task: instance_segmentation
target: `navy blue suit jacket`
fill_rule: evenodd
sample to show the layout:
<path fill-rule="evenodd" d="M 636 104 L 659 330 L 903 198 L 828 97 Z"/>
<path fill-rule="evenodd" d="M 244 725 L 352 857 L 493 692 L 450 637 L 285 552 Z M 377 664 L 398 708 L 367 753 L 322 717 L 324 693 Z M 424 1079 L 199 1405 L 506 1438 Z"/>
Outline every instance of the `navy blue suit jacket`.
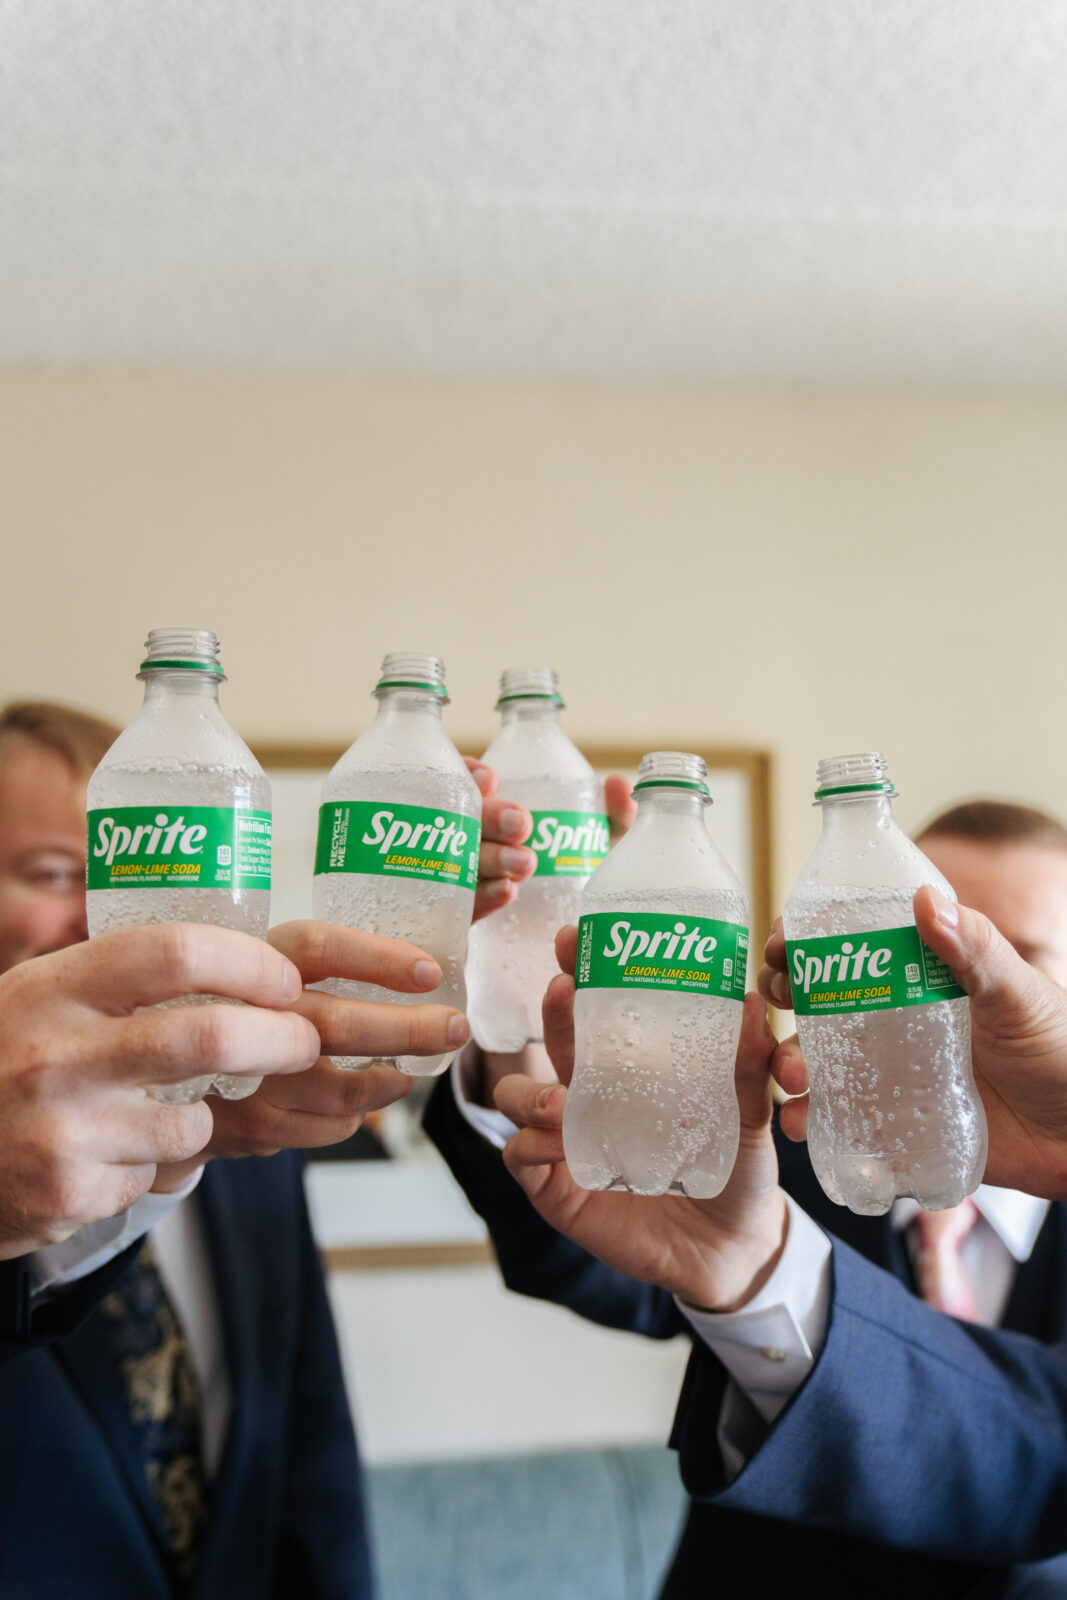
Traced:
<path fill-rule="evenodd" d="M 836 1596 L 973 1597 L 999 1595 L 1015 1580 L 1008 1566 L 1067 1549 L 1067 1353 L 1053 1342 L 1067 1340 L 1067 1206 L 1053 1204 L 1031 1257 L 1019 1270 L 1003 1323 L 1010 1333 L 968 1327 L 931 1310 L 913 1296 L 904 1244 L 885 1218 L 860 1218 L 828 1201 L 815 1179 L 804 1149 L 778 1139 L 783 1184 L 821 1225 L 849 1241 L 834 1244 L 834 1293 L 828 1339 L 813 1373 L 733 1484 L 725 1481 L 716 1430 L 728 1374 L 706 1346 L 695 1340 L 672 1436 L 693 1505 L 664 1590 L 664 1600 L 770 1594 L 779 1584 L 829 1600 Z M 551 1229 L 534 1210 L 493 1149 L 461 1118 L 447 1078 L 434 1089 L 425 1125 L 488 1227 L 509 1288 L 565 1304 L 593 1321 L 661 1337 L 690 1330 L 668 1295 L 617 1274 Z"/>
<path fill-rule="evenodd" d="M 373 1591 L 357 1452 L 319 1259 L 308 1226 L 299 1158 L 285 1154 L 264 1160 L 210 1163 L 197 1190 L 209 1244 L 232 1386 L 232 1417 L 213 1492 L 198 1572 L 186 1593 L 197 1600 L 286 1600 L 297 1593 L 312 1600 L 368 1600 Z M 102 1337 L 101 1314 L 94 1310 L 70 1332 L 38 1329 L 50 1342 L 31 1349 L 9 1332 L 8 1345 L 22 1350 L 0 1368 L 0 1595 L 11 1600 L 170 1600 L 175 1592 L 168 1576 L 159 1520 L 131 1441 L 120 1382 Z"/>

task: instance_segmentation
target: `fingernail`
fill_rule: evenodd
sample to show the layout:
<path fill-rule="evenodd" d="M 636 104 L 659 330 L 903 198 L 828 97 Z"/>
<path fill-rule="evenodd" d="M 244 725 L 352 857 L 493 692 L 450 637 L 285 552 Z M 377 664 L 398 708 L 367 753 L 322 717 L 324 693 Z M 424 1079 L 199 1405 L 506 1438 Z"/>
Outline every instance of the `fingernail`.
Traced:
<path fill-rule="evenodd" d="M 782 974 L 776 974 L 770 984 L 774 1000 L 779 1009 L 792 1009 L 792 998 L 790 985 L 788 979 Z"/>
<path fill-rule="evenodd" d="M 528 830 L 528 821 L 527 814 L 521 810 L 510 808 L 502 812 L 500 818 L 500 828 L 502 833 L 517 838 L 523 837 Z"/>
<path fill-rule="evenodd" d="M 531 852 L 523 849 L 508 847 L 502 847 L 501 852 L 501 865 L 506 874 L 514 876 L 525 875 L 531 863 Z"/>
<path fill-rule="evenodd" d="M 939 891 L 931 886 L 931 897 L 936 919 L 946 928 L 952 930 L 958 929 L 959 919 L 959 909 L 957 904 L 950 900 Z"/>
<path fill-rule="evenodd" d="M 470 1032 L 470 1028 L 467 1018 L 461 1014 L 456 1014 L 449 1020 L 447 1035 L 449 1044 L 457 1047 L 463 1045 L 468 1039 Z"/>
<path fill-rule="evenodd" d="M 443 976 L 442 970 L 436 962 L 431 960 L 421 959 L 414 964 L 414 977 L 417 984 L 424 989 L 431 989 L 437 987 Z"/>
<path fill-rule="evenodd" d="M 555 1091 L 559 1086 L 554 1084 L 542 1089 L 537 1095 L 535 1103 L 538 1108 L 547 1108 Z"/>
<path fill-rule="evenodd" d="M 283 976 L 282 989 L 285 999 L 289 1001 L 296 999 L 302 993 L 303 985 L 301 976 L 297 968 L 290 963 L 286 967 Z"/>

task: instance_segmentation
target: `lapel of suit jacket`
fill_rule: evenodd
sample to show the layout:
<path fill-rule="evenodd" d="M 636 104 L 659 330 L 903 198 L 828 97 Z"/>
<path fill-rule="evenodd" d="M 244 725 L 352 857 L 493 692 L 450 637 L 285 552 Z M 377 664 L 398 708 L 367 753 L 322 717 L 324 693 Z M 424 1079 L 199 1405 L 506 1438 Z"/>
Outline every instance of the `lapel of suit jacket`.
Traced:
<path fill-rule="evenodd" d="M 151 1529 L 159 1550 L 161 1560 L 166 1566 L 169 1557 L 160 1510 L 148 1484 L 144 1461 L 130 1417 L 125 1388 L 109 1340 L 105 1314 L 98 1306 L 78 1329 L 53 1343 L 52 1352 L 108 1441 L 133 1498 Z"/>
<path fill-rule="evenodd" d="M 257 1397 L 262 1381 L 257 1323 L 258 1311 L 254 1265 L 251 1260 L 255 1236 L 243 1215 L 241 1186 L 231 1182 L 227 1161 L 209 1162 L 196 1192 L 204 1221 L 226 1354 L 230 1394 L 230 1418 L 222 1454 L 212 1486 L 199 1576 L 210 1571 L 212 1546 L 230 1536 L 242 1498 L 256 1435 Z"/>

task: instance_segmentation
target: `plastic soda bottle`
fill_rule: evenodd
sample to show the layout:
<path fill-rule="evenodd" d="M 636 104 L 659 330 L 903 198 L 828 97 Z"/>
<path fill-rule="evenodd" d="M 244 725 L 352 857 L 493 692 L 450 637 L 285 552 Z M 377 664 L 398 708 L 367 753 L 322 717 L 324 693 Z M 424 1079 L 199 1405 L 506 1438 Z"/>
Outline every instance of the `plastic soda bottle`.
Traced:
<path fill-rule="evenodd" d="M 100 761 L 88 784 L 87 917 L 91 937 L 142 924 L 176 922 L 210 923 L 264 938 L 269 922 L 272 823 L 270 784 L 258 762 L 221 712 L 217 694 L 225 676 L 218 660 L 219 642 L 213 633 L 188 627 L 151 630 L 138 676 L 145 684 L 144 706 Z M 171 1103 L 191 1103 L 211 1090 L 234 1100 L 254 1093 L 262 1078 L 220 1074 L 153 1089 L 156 1098 Z M 240 1003 L 217 996 L 197 996 L 166 1004 Z"/>
<path fill-rule="evenodd" d="M 642 1194 L 678 1192 L 700 1199 L 716 1196 L 728 1181 L 737 1151 L 740 1122 L 733 1078 L 747 968 L 748 906 L 742 886 L 707 833 L 704 810 L 710 802 L 705 761 L 692 753 L 658 752 L 643 757 L 634 791 L 639 806 L 635 824 L 593 875 L 584 891 L 579 926 L 575 1010 L 575 1070 L 565 1105 L 563 1131 L 565 1158 L 576 1182 L 589 1189 L 625 1189 Z"/>
<path fill-rule="evenodd" d="M 515 902 L 472 927 L 467 967 L 473 1039 L 486 1051 L 514 1053 L 543 1037 L 541 1002 L 547 985 L 558 970 L 553 938 L 560 927 L 576 921 L 584 885 L 607 854 L 609 842 L 608 820 L 604 812 L 603 788 L 590 766 L 559 725 L 560 698 L 556 673 L 550 668 L 513 668 L 503 672 L 497 708 L 502 712 L 502 727 L 483 758 L 500 776 L 499 798 L 516 802 L 531 811 L 535 823 L 527 843 L 538 859 L 534 876 L 522 884 Z"/>
<path fill-rule="evenodd" d="M 313 915 L 319 919 L 414 942 L 440 963 L 444 979 L 431 994 L 402 995 L 373 984 L 330 979 L 321 986 L 338 996 L 398 1004 L 437 1002 L 465 1008 L 463 964 L 473 910 L 481 830 L 481 794 L 442 725 L 442 707 L 448 703 L 444 663 L 436 656 L 397 652 L 386 656 L 374 694 L 378 701 L 377 719 L 354 743 L 327 776 L 322 790 L 313 893 Z M 400 1070 L 418 1077 L 443 1072 L 455 1052 L 433 1057 L 404 1055 L 395 1059 Z M 333 1057 L 335 1066 L 350 1069 L 366 1067 L 374 1057 Z"/>
<path fill-rule="evenodd" d="M 790 979 L 800 1041 L 810 1076 L 807 1145 L 820 1184 L 831 1199 L 864 1216 L 886 1213 L 896 1197 L 910 1195 L 930 1211 L 955 1206 L 979 1186 L 986 1161 L 986 1121 L 971 1071 L 969 1003 L 963 990 L 918 936 L 911 906 L 916 889 L 929 884 L 954 901 L 952 887 L 895 823 L 891 802 L 894 792 L 881 754 L 871 752 L 819 761 L 815 802 L 823 811 L 823 832 L 784 908 L 784 926 Z"/>

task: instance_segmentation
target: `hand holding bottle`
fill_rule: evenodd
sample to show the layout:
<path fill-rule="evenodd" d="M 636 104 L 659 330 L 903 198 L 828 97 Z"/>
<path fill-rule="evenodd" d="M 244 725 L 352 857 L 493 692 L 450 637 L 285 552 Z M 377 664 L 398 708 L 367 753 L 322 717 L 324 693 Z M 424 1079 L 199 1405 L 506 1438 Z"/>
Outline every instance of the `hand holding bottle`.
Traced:
<path fill-rule="evenodd" d="M 745 1305 L 769 1277 L 785 1243 L 786 1209 L 777 1181 L 777 1166 L 770 1131 L 771 1104 L 768 1059 L 774 1046 L 761 1002 L 754 994 L 746 997 L 735 1079 L 740 1111 L 740 1142 L 733 1174 L 723 1191 L 713 1200 L 692 1200 L 680 1195 L 646 1197 L 621 1191 L 593 1192 L 577 1186 L 563 1157 L 562 1118 L 574 1062 L 574 977 L 561 974 L 548 986 L 543 1013 L 546 1043 L 561 1083 L 546 1087 L 521 1076 L 507 1077 L 497 1087 L 496 1104 L 522 1130 L 505 1148 L 504 1161 L 538 1211 L 557 1229 L 621 1272 L 676 1293 L 690 1304 L 725 1311 Z M 565 974 L 573 974 L 578 930 L 568 927 L 557 938 L 557 956 Z"/>
<path fill-rule="evenodd" d="M 478 869 L 478 881 L 472 922 L 476 923 L 512 903 L 519 892 L 519 885 L 533 874 L 536 864 L 535 851 L 525 847 L 533 828 L 532 814 L 516 801 L 499 799 L 500 778 L 496 771 L 482 760 L 464 756 L 465 762 L 482 795 L 482 833 Z M 609 774 L 604 781 L 605 810 L 608 817 L 611 840 L 613 844 L 629 830 L 636 816 L 631 781 L 620 774 Z"/>
<path fill-rule="evenodd" d="M 269 920 L 271 861 L 270 784 L 257 760 L 226 719 L 219 704 L 219 686 L 226 680 L 218 660 L 219 642 L 213 632 L 188 628 L 163 628 L 150 631 L 138 676 L 145 684 L 145 701 L 139 713 L 106 753 L 89 780 L 87 920 L 91 936 L 142 923 L 178 922 L 215 924 L 264 938 Z M 219 1074 L 155 1087 L 157 1097 L 172 1103 L 191 1103 L 212 1089 L 221 1096 L 240 1098 L 255 1091 L 254 1078 Z M 209 1003 L 202 997 L 186 997 L 178 1003 Z"/>
<path fill-rule="evenodd" d="M 955 904 L 933 890 L 924 887 L 914 896 L 915 921 L 922 939 L 946 965 L 970 997 L 972 1058 L 976 1084 L 985 1109 L 990 1134 L 986 1181 L 1053 1199 L 1067 1199 L 1067 993 L 1023 960 L 983 915 Z M 772 1005 L 785 1009 L 791 1005 L 784 939 L 777 923 L 767 943 L 757 986 Z M 774 1075 L 787 1095 L 802 1095 L 806 1087 L 806 1067 L 796 1038 L 778 1045 L 771 1062 Z M 795 1140 L 805 1137 L 806 1099 L 789 1101 L 781 1110 L 782 1131 Z"/>
<path fill-rule="evenodd" d="M 533 818 L 527 809 L 515 802 L 499 798 L 500 779 L 495 770 L 483 761 L 465 756 L 464 761 L 482 796 L 481 824 L 482 828 L 472 923 L 476 923 L 511 904 L 517 896 L 520 884 L 533 874 L 536 864 L 535 852 L 523 846 L 533 829 Z"/>
<path fill-rule="evenodd" d="M 323 1056 L 285 1087 L 269 1078 L 251 1099 L 233 1103 L 213 1102 L 214 1131 L 205 1152 L 158 1175 L 156 1189 L 172 1188 L 200 1161 L 217 1156 L 268 1155 L 282 1148 L 320 1148 L 345 1140 L 357 1129 L 366 1113 L 392 1104 L 410 1092 L 415 1078 L 385 1063 L 397 1054 L 437 1056 L 461 1046 L 470 1035 L 466 1020 L 458 1010 L 431 1000 L 443 974 L 436 961 L 411 943 L 328 923 L 296 921 L 271 929 L 267 939 L 297 966 L 307 986 L 333 979 L 405 995 L 413 1002 L 406 1006 L 348 998 L 308 987 L 293 1007 L 314 1022 L 322 1040 Z M 514 892 L 514 877 L 527 871 L 523 850 L 512 851 L 511 841 L 530 831 L 529 814 L 495 798 L 498 782 L 495 772 L 470 758 L 466 763 L 482 794 L 482 838 L 475 915 L 486 915 Z M 336 1069 L 331 1056 L 385 1057 L 357 1074 Z"/>
<path fill-rule="evenodd" d="M 912 899 L 919 886 L 930 885 L 955 898 L 947 879 L 897 825 L 892 812 L 893 787 L 880 753 L 868 752 L 820 760 L 815 799 L 822 812 L 822 834 L 785 903 L 783 920 L 798 1032 L 810 1071 L 808 1143 L 812 1166 L 824 1191 L 835 1202 L 864 1215 L 885 1214 L 898 1196 L 910 1195 L 929 1211 L 956 1206 L 980 1184 L 986 1157 L 986 1124 L 971 1072 L 968 1003 L 964 991 L 921 938 L 913 922 Z"/>
<path fill-rule="evenodd" d="M 311 1023 L 287 1009 L 300 993 L 300 974 L 288 960 L 255 938 L 215 927 L 182 924 L 134 928 L 19 963 L 0 977 L 0 1259 L 58 1242 L 84 1224 L 122 1212 L 154 1183 L 160 1162 L 198 1164 L 213 1126 L 206 1104 L 162 1104 L 147 1093 L 146 1085 L 176 1083 L 196 1074 L 302 1073 L 319 1054 L 319 1039 Z M 146 1008 L 204 991 L 244 1004 Z"/>
<path fill-rule="evenodd" d="M 367 1112 L 388 1106 L 408 1094 L 415 1078 L 385 1063 L 398 1055 L 437 1055 L 461 1047 L 470 1035 L 467 1020 L 459 1010 L 430 1000 L 442 977 L 438 963 L 412 944 L 349 928 L 300 919 L 272 929 L 267 940 L 297 968 L 306 987 L 290 1007 L 310 1023 L 321 1041 L 322 1055 L 286 1086 L 268 1077 L 250 1099 L 211 1103 L 215 1130 L 201 1155 L 159 1174 L 155 1189 L 172 1189 L 201 1160 L 222 1156 L 270 1155 L 283 1148 L 314 1149 L 338 1143 L 356 1131 Z M 346 998 L 312 987 L 327 979 L 337 979 L 411 997 L 410 1005 Z M 357 1074 L 335 1068 L 331 1056 L 364 1055 L 376 1063 Z"/>

